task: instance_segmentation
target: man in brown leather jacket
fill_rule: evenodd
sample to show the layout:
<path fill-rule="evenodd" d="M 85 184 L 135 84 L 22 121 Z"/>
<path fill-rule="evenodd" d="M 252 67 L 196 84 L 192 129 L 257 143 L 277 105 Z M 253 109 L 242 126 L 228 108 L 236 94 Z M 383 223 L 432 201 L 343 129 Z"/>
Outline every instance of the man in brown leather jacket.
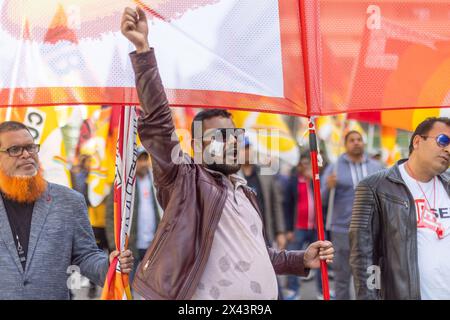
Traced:
<path fill-rule="evenodd" d="M 241 139 L 242 130 L 236 130 L 228 112 L 216 109 L 200 112 L 194 120 L 201 124 L 201 129 L 194 129 L 194 159 L 182 153 L 176 136 L 169 106 L 159 74 L 153 49 L 148 44 L 148 24 L 143 10 L 126 8 L 123 15 L 121 27 L 122 33 L 136 46 L 136 51 L 130 54 L 136 78 L 136 85 L 143 112 L 139 122 L 139 134 L 143 145 L 151 154 L 158 200 L 165 213 L 161 221 L 153 241 L 139 267 L 132 287 L 146 299 L 276 299 L 278 292 L 275 274 L 306 275 L 310 268 L 319 268 L 321 259 L 332 263 L 334 250 L 330 241 L 319 241 L 314 243 L 305 251 L 278 251 L 265 246 L 262 222 L 255 196 L 246 185 L 246 181 L 235 174 L 241 168 L 237 161 L 237 141 Z M 223 134 L 224 141 L 211 141 Z"/>

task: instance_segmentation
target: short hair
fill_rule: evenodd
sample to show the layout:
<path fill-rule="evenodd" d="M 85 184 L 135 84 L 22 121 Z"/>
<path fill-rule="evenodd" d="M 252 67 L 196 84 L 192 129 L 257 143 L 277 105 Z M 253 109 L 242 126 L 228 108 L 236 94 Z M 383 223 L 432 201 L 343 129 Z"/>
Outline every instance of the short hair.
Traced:
<path fill-rule="evenodd" d="M 359 135 L 362 139 L 362 134 L 358 131 L 354 130 L 350 130 L 352 131 L 347 132 L 344 138 L 344 143 L 347 143 L 347 141 L 350 135 L 355 134 L 355 133 Z"/>
<path fill-rule="evenodd" d="M 0 123 L 0 137 L 2 133 L 9 132 L 13 131 L 26 130 L 31 134 L 27 126 L 20 122 L 14 121 L 7 121 Z M 1 145 L 1 141 L 0 143 Z"/>
<path fill-rule="evenodd" d="M 303 151 L 302 151 L 300 155 L 299 163 L 300 165 L 302 160 L 306 160 L 311 161 L 310 151 L 309 150 L 305 150 Z"/>
<path fill-rule="evenodd" d="M 450 126 L 450 118 L 446 117 L 428 117 L 417 126 L 412 136 L 411 137 L 409 147 L 409 156 L 414 151 L 413 142 L 415 136 L 422 136 L 427 135 L 432 128 L 436 122 L 441 122 L 448 126 Z"/>
<path fill-rule="evenodd" d="M 194 137 L 194 123 L 197 121 L 201 121 L 203 124 L 203 121 L 212 118 L 217 117 L 221 117 L 230 119 L 232 118 L 232 114 L 226 110 L 220 109 L 205 109 L 207 110 L 203 110 L 196 114 L 194 118 L 193 119 L 191 126 L 191 135 L 193 139 Z"/>
<path fill-rule="evenodd" d="M 138 154 L 137 159 L 138 160 L 147 160 L 149 158 L 149 154 L 145 151 L 146 152 L 142 152 Z"/>

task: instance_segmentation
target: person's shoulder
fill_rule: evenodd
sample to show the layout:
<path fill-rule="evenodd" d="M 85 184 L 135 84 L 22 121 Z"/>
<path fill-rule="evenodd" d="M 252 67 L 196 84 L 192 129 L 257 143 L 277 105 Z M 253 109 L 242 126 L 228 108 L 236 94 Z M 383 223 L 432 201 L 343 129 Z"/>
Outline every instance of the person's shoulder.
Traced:
<path fill-rule="evenodd" d="M 59 215 L 69 217 L 69 219 L 73 219 L 77 218 L 86 214 L 86 200 L 82 194 L 68 187 L 61 185 L 53 183 L 49 183 L 49 190 L 48 194 L 50 198 L 52 211 L 59 212 Z"/>
<path fill-rule="evenodd" d="M 383 163 L 375 159 L 368 159 L 367 165 L 368 163 L 369 174 L 375 173 L 385 169 L 387 168 L 383 165 Z"/>
<path fill-rule="evenodd" d="M 385 168 L 383 164 L 378 160 L 372 158 L 368 158 L 368 163 L 375 167 L 379 167 L 384 169 Z"/>
<path fill-rule="evenodd" d="M 342 162 L 341 163 L 345 160 L 340 156 L 336 161 L 327 163 L 325 167 L 324 169 L 323 167 L 323 173 L 328 173 L 333 171 L 338 162 Z"/>
<path fill-rule="evenodd" d="M 345 153 L 340 154 L 335 161 L 331 162 L 334 164 L 338 163 L 339 162 L 349 162 L 350 160 L 348 155 L 347 152 L 343 152 Z"/>
<path fill-rule="evenodd" d="M 84 201 L 84 198 L 82 194 L 66 186 L 61 185 L 49 182 L 48 185 L 50 196 L 57 199 L 66 200 L 70 199 L 71 200 L 76 200 L 76 201 L 80 200 L 80 199 Z"/>
<path fill-rule="evenodd" d="M 440 175 L 443 182 L 447 184 L 449 184 L 450 182 L 450 171 L 448 170 L 444 172 Z"/>
<path fill-rule="evenodd" d="M 386 181 L 389 174 L 391 169 L 393 168 L 384 169 L 386 168 L 380 168 L 380 170 L 376 171 L 376 172 L 369 175 L 363 179 L 361 180 L 360 184 L 363 185 L 371 187 L 372 189 L 376 189 Z"/>

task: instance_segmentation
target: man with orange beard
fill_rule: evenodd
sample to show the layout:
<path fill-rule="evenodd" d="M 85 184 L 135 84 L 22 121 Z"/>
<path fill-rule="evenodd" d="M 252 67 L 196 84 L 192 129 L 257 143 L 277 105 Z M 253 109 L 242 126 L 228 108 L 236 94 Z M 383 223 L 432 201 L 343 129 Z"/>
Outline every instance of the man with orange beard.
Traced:
<path fill-rule="evenodd" d="M 133 258 L 129 249 L 120 254 L 116 251 L 112 252 L 109 257 L 97 247 L 91 226 L 88 219 L 86 205 L 82 195 L 68 188 L 45 181 L 38 160 L 39 145 L 35 144 L 31 135 L 26 126 L 18 122 L 8 121 L 0 124 L 0 290 L 0 299 L 69 299 L 68 276 L 67 272 L 78 268 L 81 273 L 102 287 L 110 262 L 118 256 L 123 273 L 129 273 L 133 265 Z"/>

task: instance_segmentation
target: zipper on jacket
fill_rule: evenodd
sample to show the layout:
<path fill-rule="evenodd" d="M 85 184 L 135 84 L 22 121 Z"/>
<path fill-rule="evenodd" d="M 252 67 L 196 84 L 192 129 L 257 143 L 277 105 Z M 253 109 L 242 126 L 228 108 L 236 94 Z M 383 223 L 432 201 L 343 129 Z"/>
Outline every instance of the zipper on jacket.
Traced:
<path fill-rule="evenodd" d="M 384 198 L 388 200 L 396 203 L 399 204 L 403 205 L 407 210 L 409 207 L 408 201 L 406 201 L 392 197 L 384 193 L 380 193 L 380 195 Z"/>
<path fill-rule="evenodd" d="M 192 272 L 192 275 L 185 285 L 182 291 L 177 299 L 186 299 L 186 296 L 188 291 L 191 287 L 193 281 L 197 274 L 199 268 L 203 263 L 203 261 L 206 255 L 205 253 L 206 249 L 200 258 L 199 263 L 196 264 Z M 211 219 L 211 220 L 208 226 L 208 233 L 206 237 L 208 239 L 210 234 L 212 231 L 212 226 L 220 217 L 220 215 L 216 214 L 215 219 Z M 219 201 L 215 203 L 213 208 L 212 209 L 213 213 L 215 211 L 218 206 Z M 226 198 L 225 196 L 225 200 L 226 202 Z M 220 201 L 220 196 L 219 199 Z"/>
<path fill-rule="evenodd" d="M 411 296 L 413 296 L 413 299 L 421 299 L 420 284 L 419 266 L 418 261 L 418 257 L 417 234 L 417 219 L 416 215 L 417 215 L 415 208 L 411 219 L 413 220 L 412 226 L 412 230 L 409 231 L 413 233 L 412 240 L 412 249 L 414 253 L 415 259 L 414 263 L 411 269 L 412 277 L 414 280 L 412 282 L 410 278 L 410 290 L 412 286 L 415 289 L 411 292 Z M 402 182 L 406 189 L 407 195 L 412 204 L 414 202 L 414 198 L 406 183 Z M 407 237 L 409 228 L 407 228 Z M 415 297 L 414 293 L 418 293 Z"/>
<path fill-rule="evenodd" d="M 412 249 L 414 252 L 415 260 L 413 265 L 409 274 L 410 280 L 409 278 L 410 288 L 410 296 L 414 299 L 421 299 L 420 284 L 420 279 L 418 267 L 418 258 L 417 235 L 417 214 L 414 209 L 414 213 L 412 218 L 413 224 L 411 232 L 414 233 L 412 242 Z M 414 204 L 414 199 L 409 189 L 406 184 L 403 180 L 395 179 L 396 182 L 404 186 L 405 189 L 410 202 Z M 408 208 L 408 204 L 405 200 L 405 204 Z M 408 227 L 406 230 L 408 238 Z M 415 291 L 418 295 L 413 295 Z M 414 290 L 411 290 L 411 287 L 414 287 Z M 413 277 L 415 280 L 411 281 Z"/>
<path fill-rule="evenodd" d="M 143 271 L 146 271 L 148 268 L 154 261 L 157 255 L 157 254 L 162 246 L 163 243 L 168 234 L 170 224 L 166 226 L 164 231 L 159 240 L 157 245 L 156 245 L 155 249 L 151 255 L 151 256 L 144 266 Z"/>

